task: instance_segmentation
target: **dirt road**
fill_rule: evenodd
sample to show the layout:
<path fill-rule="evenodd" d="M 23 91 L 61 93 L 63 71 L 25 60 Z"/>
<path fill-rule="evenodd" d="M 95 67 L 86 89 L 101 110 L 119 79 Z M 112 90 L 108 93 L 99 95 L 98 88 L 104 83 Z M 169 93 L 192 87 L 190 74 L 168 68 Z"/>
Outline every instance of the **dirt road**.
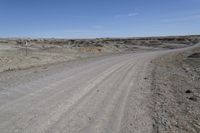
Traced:
<path fill-rule="evenodd" d="M 150 69 L 148 66 L 151 61 L 157 57 L 158 57 L 170 51 L 156 51 L 158 52 L 153 52 L 129 54 L 109 57 L 100 57 L 96 59 L 90 59 L 81 61 L 65 63 L 53 66 L 24 70 L 16 72 L 8 72 L 0 74 L 0 132 L 5 133 L 78 133 L 118 133 L 145 133 L 152 132 L 152 121 L 148 113 L 148 94 L 150 94 L 149 83 L 146 75 Z"/>

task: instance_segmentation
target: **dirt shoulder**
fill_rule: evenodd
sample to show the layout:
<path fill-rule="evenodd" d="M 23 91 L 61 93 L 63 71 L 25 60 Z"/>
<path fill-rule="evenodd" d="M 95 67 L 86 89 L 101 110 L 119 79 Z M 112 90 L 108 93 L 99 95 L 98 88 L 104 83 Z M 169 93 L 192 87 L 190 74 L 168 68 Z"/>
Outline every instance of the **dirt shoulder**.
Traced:
<path fill-rule="evenodd" d="M 190 132 L 191 133 L 195 133 L 200 132 L 200 46 L 191 50 L 182 52 L 176 53 L 162 57 L 152 62 L 153 67 L 153 71 L 151 75 L 152 79 L 152 90 L 152 94 L 151 96 L 152 102 L 150 106 L 151 110 L 151 114 L 154 121 L 154 132 L 168 132 L 173 133 L 177 132 L 186 133 Z"/>
<path fill-rule="evenodd" d="M 150 47 L 138 48 L 134 48 L 129 51 L 121 50 L 120 52 L 121 48 L 115 49 L 111 47 L 106 46 L 104 47 L 93 46 L 89 47 L 81 46 L 83 47 L 74 47 L 76 46 L 69 47 L 68 45 L 64 45 L 48 44 L 32 44 L 30 43 L 26 51 L 26 47 L 24 46 L 19 45 L 15 44 L 4 44 L 0 43 L 0 72 L 7 71 L 13 71 L 25 69 L 35 67 L 53 64 L 62 62 L 66 62 L 74 60 L 78 60 L 87 58 L 112 55 L 126 53 L 133 53 L 143 51 L 154 50 L 154 49 Z M 27 50 L 27 54 L 26 56 L 26 52 Z"/>

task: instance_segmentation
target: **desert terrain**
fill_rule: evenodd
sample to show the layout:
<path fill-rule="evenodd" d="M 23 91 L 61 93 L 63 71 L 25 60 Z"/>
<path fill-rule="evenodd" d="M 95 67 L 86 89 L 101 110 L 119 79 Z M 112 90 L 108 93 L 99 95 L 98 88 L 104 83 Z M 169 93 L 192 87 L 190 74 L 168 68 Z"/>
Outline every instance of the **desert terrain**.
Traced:
<path fill-rule="evenodd" d="M 5 133 L 106 133 L 160 133 L 167 132 L 196 133 L 200 132 L 200 36 L 178 36 L 176 37 L 120 38 L 77 39 L 72 40 L 60 39 L 34 39 L 26 38 L 22 39 L 14 38 L 0 38 L 0 132 Z"/>
<path fill-rule="evenodd" d="M 172 49 L 185 47 L 190 46 L 197 43 L 199 38 L 198 36 L 182 36 L 178 37 L 165 37 L 133 38 L 126 38 L 116 39 L 110 38 L 88 39 L 78 39 L 74 40 L 56 39 L 32 39 L 28 38 L 22 39 L 12 39 L 0 38 L 0 72 L 5 71 L 15 70 L 28 68 L 37 66 L 41 66 L 46 64 L 50 64 L 67 61 L 86 58 L 115 54 L 131 53 L 141 51 L 149 51 L 163 49 Z M 26 47 L 27 49 L 27 57 L 26 54 Z M 28 45 L 26 46 L 26 41 Z"/>

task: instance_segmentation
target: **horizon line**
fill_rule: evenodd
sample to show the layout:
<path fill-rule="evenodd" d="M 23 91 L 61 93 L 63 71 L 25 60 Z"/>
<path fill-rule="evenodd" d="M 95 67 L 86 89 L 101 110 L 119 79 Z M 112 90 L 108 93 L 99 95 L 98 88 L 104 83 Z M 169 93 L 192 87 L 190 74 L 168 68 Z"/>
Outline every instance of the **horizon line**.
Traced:
<path fill-rule="evenodd" d="M 89 38 L 91 37 L 86 38 L 88 37 L 80 38 L 82 37 L 78 38 L 80 37 L 75 38 L 71 38 L 57 37 L 40 37 L 42 38 L 38 37 L 0 37 L 0 39 L 12 39 L 10 40 L 14 39 L 12 40 L 17 39 L 51 39 L 66 40 L 78 40 L 93 39 L 124 39 L 139 38 L 149 38 L 164 37 L 179 37 L 194 36 L 200 36 L 200 34 L 183 34 L 181 35 L 160 35 L 144 36 L 135 36 L 119 37 L 93 37 Z"/>

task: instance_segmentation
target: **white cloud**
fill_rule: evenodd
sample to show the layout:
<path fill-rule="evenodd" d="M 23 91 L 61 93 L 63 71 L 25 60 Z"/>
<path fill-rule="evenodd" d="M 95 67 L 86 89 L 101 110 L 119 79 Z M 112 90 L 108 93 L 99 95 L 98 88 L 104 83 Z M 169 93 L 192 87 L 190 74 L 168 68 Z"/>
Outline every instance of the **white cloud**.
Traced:
<path fill-rule="evenodd" d="M 95 29 L 101 29 L 105 27 L 101 25 L 100 25 L 96 25 L 92 27 Z"/>
<path fill-rule="evenodd" d="M 139 15 L 139 13 L 135 12 L 131 12 L 133 13 L 123 14 L 119 14 L 115 16 L 116 18 L 123 17 L 133 17 Z"/>
<path fill-rule="evenodd" d="M 139 14 L 137 13 L 129 13 L 127 16 L 129 17 L 136 16 Z"/>

